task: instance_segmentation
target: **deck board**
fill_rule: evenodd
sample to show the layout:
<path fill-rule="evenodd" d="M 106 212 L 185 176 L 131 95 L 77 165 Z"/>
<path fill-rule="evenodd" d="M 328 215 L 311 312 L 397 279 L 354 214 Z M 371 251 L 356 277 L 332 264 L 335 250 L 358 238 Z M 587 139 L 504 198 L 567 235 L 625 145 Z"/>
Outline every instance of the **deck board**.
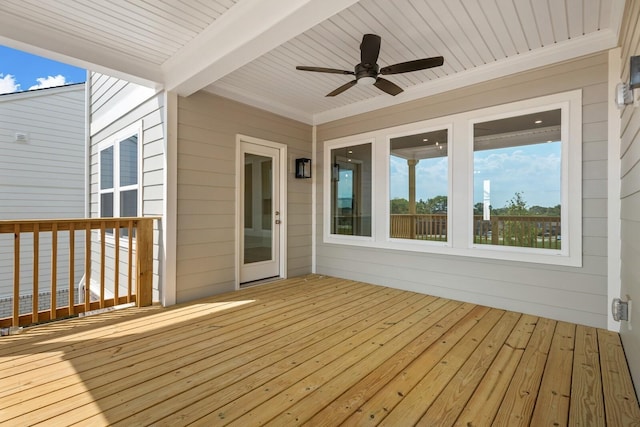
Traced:
<path fill-rule="evenodd" d="M 224 425 L 308 425 L 312 426 L 365 425 L 620 425 L 640 423 L 640 411 L 618 335 L 603 330 L 337 278 L 309 275 L 259 286 L 165 309 L 160 307 L 123 310 L 34 327 L 14 336 L 0 338 L 0 425 Z"/>

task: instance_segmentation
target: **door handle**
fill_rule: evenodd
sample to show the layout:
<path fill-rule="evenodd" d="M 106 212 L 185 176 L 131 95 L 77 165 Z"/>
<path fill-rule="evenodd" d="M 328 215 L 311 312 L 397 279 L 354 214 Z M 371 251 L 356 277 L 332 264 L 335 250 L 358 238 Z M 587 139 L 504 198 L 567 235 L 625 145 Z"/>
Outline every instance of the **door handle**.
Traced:
<path fill-rule="evenodd" d="M 277 219 L 275 220 L 275 224 L 281 224 L 281 220 Z"/>

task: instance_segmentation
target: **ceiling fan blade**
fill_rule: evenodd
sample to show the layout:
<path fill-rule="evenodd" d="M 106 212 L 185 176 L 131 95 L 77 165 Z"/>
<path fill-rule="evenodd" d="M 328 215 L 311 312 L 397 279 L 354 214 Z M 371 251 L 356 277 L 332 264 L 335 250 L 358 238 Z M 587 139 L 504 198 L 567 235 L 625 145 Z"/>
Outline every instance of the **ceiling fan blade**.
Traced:
<path fill-rule="evenodd" d="M 296 66 L 297 70 L 317 72 L 326 73 L 330 73 L 348 75 L 354 75 L 356 74 L 352 71 L 342 70 L 330 68 L 317 67 L 311 66 Z"/>
<path fill-rule="evenodd" d="M 442 66 L 444 61 L 442 55 L 437 57 L 433 57 L 415 60 L 396 64 L 384 67 L 380 69 L 380 74 L 386 75 L 403 73 L 422 70 L 438 66 Z"/>
<path fill-rule="evenodd" d="M 376 65 L 379 54 L 381 42 L 381 37 L 377 35 L 373 34 L 364 34 L 360 47 L 361 51 L 361 64 L 367 68 L 370 68 Z"/>
<path fill-rule="evenodd" d="M 383 78 L 378 78 L 374 84 L 377 88 L 391 95 L 395 96 L 404 91 L 398 86 L 394 83 L 390 81 Z"/>
<path fill-rule="evenodd" d="M 333 91 L 326 95 L 326 97 L 332 97 L 337 95 L 345 91 L 356 84 L 358 80 L 353 80 L 339 87 Z"/>

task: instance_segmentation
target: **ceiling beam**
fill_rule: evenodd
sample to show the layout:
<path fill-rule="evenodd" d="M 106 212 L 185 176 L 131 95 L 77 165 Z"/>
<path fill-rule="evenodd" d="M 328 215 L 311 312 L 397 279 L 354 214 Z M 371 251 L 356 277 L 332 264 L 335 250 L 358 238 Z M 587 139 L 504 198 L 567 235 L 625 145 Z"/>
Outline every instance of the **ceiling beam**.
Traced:
<path fill-rule="evenodd" d="M 72 34 L 48 27 L 35 21 L 26 19 L 4 11 L 0 15 L 0 44 L 81 68 L 88 69 L 150 87 L 157 87 L 162 78 L 161 70 L 158 66 L 139 59 L 127 56 L 113 49 L 86 39 L 81 39 Z"/>
<path fill-rule="evenodd" d="M 346 8 L 359 0 L 241 0 L 213 23 L 175 55 L 162 65 L 166 89 L 187 96 L 207 86 Z"/>

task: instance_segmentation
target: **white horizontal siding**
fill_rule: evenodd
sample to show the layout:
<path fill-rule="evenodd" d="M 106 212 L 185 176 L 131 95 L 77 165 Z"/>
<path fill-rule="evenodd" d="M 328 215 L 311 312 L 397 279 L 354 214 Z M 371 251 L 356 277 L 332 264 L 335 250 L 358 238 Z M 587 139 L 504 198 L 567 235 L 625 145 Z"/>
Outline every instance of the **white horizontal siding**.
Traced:
<path fill-rule="evenodd" d="M 636 393 L 640 395 L 640 329 L 637 322 L 640 317 L 640 168 L 640 108 L 628 106 L 621 111 L 622 126 L 621 145 L 621 232 L 622 239 L 621 250 L 621 298 L 629 298 L 634 302 L 631 306 L 631 320 L 635 323 L 632 327 L 623 321 L 620 332 L 635 386 Z M 640 55 L 640 1 L 627 2 L 627 8 L 621 33 L 622 47 L 622 73 L 620 81 L 629 81 L 629 56 Z"/>
<path fill-rule="evenodd" d="M 235 267 L 237 260 L 235 252 L 235 153 L 236 135 L 241 134 L 287 144 L 289 158 L 311 157 L 311 127 L 276 115 L 202 92 L 186 98 L 179 98 L 178 171 L 177 297 L 179 302 L 235 289 Z M 287 176 L 288 195 L 287 202 L 288 217 L 284 219 L 288 227 L 288 275 L 297 275 L 311 272 L 311 188 L 310 183 L 294 179 L 291 171 Z"/>
<path fill-rule="evenodd" d="M 80 218 L 84 216 L 85 116 L 85 84 L 54 88 L 0 96 L 0 191 L 0 219 L 35 219 Z M 14 242 L 13 235 L 1 235 L 0 240 L 0 299 L 12 295 L 13 290 Z M 33 293 L 33 238 L 31 234 L 21 234 L 20 295 L 29 295 Z M 39 245 L 39 292 L 49 292 L 51 280 L 51 233 L 41 233 Z M 58 239 L 58 260 L 57 289 L 68 289 L 68 232 L 60 232 Z M 76 238 L 76 275 L 74 282 L 78 282 L 82 276 L 84 244 L 82 239 Z M 16 142 L 16 133 L 27 135 L 26 142 Z"/>
<path fill-rule="evenodd" d="M 116 134 L 132 125 L 141 124 L 142 155 L 140 164 L 141 174 L 140 192 L 142 197 L 141 216 L 162 216 L 164 209 L 163 193 L 164 189 L 164 155 L 163 98 L 161 94 L 142 99 L 134 97 L 140 87 L 135 84 L 97 73 L 91 73 L 91 114 L 92 122 L 100 122 L 101 126 L 91 137 L 90 168 L 90 181 L 91 185 L 90 210 L 92 217 L 99 217 L 98 176 L 98 163 L 99 155 L 98 146 L 101 142 L 113 139 Z M 159 301 L 162 283 L 159 273 L 159 259 L 161 239 L 158 238 L 160 224 L 154 224 L 154 235 L 153 301 Z M 113 262 L 113 244 L 109 244 L 107 250 L 107 287 L 111 291 L 114 277 Z M 97 234 L 93 246 L 93 271 L 99 271 L 99 266 L 96 261 L 100 255 Z M 112 111 L 119 108 L 124 101 L 130 110 L 116 114 Z M 91 279 L 95 284 L 97 280 L 94 272 Z"/>
<path fill-rule="evenodd" d="M 323 141 L 373 130 L 540 96 L 582 88 L 583 100 L 583 135 L 586 148 L 583 153 L 583 267 L 578 268 L 439 255 L 326 244 L 322 243 L 322 186 L 318 187 L 317 269 L 318 273 L 365 281 L 559 319 L 606 328 L 607 302 L 607 175 L 607 55 L 601 54 L 485 83 L 318 126 L 318 165 L 322 161 Z M 322 165 L 317 171 L 322 183 Z"/>

